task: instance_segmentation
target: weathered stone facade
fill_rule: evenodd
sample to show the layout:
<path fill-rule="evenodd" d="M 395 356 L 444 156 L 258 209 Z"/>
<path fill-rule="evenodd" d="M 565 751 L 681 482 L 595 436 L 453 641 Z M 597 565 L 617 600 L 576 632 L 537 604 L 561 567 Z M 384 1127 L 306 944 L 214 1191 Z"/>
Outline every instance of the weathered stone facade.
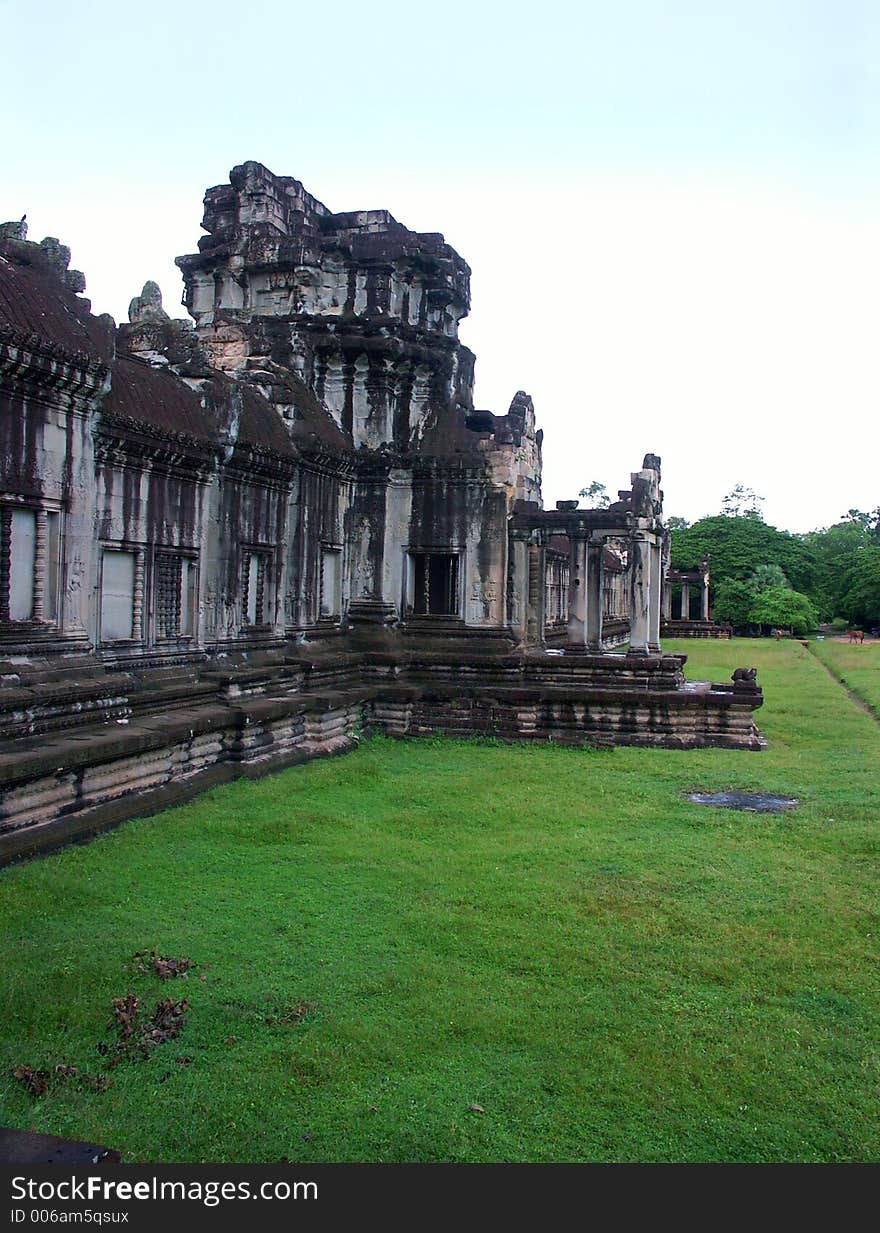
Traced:
<path fill-rule="evenodd" d="M 469 268 L 440 235 L 412 233 L 383 211 L 333 214 L 295 181 L 248 162 L 207 195 L 200 253 L 179 258 L 193 324 L 168 318 L 154 283 L 132 301 L 127 325 L 92 315 L 66 249 L 53 240 L 29 244 L 20 223 L 0 228 L 0 855 L 8 858 L 158 805 L 216 777 L 349 748 L 362 724 L 397 734 L 490 732 L 510 738 L 757 747 L 752 715 L 761 691 L 729 686 L 683 687 L 682 658 L 662 655 L 659 641 L 663 535 L 659 460 L 650 455 L 609 510 L 541 509 L 541 437 L 530 397 L 519 391 L 503 416 L 473 408 L 473 356 L 458 340 L 458 324 L 469 308 Z M 630 655 L 610 655 L 607 648 L 629 638 Z"/>

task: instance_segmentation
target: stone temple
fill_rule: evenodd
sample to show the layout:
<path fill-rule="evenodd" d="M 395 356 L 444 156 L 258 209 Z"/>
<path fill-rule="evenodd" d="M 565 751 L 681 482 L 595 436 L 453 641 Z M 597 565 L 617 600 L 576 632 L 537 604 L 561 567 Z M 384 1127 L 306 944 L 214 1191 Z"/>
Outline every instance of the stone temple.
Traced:
<path fill-rule="evenodd" d="M 178 800 L 210 783 L 352 748 L 361 732 L 489 734 L 506 739 L 686 747 L 760 747 L 753 719 L 762 694 L 747 673 L 728 684 L 684 683 L 682 657 L 660 651 L 661 604 L 667 567 L 659 459 L 649 453 L 609 509 L 541 508 L 541 435 L 530 396 L 518 391 L 503 414 L 473 406 L 474 355 L 458 340 L 458 325 L 469 309 L 469 267 L 438 233 L 413 233 L 383 210 L 334 213 L 293 180 L 249 161 L 206 194 L 199 252 L 178 258 L 191 322 L 169 318 L 153 283 L 132 301 L 127 325 L 91 314 L 82 274 L 68 269 L 69 251 L 55 239 L 28 243 L 24 222 L 0 226 L 0 859 L 11 859 Z"/>

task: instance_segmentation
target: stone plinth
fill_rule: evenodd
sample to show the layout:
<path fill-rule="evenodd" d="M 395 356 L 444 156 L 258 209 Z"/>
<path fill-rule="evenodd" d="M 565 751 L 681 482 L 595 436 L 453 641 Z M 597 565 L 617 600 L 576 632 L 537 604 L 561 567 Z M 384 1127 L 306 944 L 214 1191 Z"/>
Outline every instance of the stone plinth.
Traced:
<path fill-rule="evenodd" d="M 354 748 L 363 724 L 396 736 L 493 734 L 504 739 L 589 744 L 630 744 L 684 748 L 715 746 L 756 750 L 762 743 L 752 718 L 762 701 L 760 688 L 746 681 L 733 686 L 687 683 L 683 677 L 684 656 L 524 652 L 507 643 L 462 646 L 451 636 L 435 641 L 416 636 L 383 648 L 295 651 L 219 667 L 209 663 L 182 673 L 106 674 L 106 678 L 56 684 L 25 680 L 6 696 L 0 689 L 0 724 L 20 735 L 0 741 L 0 862 L 42 851 L 187 798 L 204 787 L 243 774 L 253 775 Z"/>

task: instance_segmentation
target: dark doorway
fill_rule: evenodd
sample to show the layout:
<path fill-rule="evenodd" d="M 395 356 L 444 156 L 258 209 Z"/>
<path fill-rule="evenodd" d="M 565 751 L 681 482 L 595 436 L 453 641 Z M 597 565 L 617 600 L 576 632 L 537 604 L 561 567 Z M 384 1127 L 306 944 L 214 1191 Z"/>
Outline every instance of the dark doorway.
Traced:
<path fill-rule="evenodd" d="M 458 615 L 458 555 L 453 553 L 412 553 L 414 575 L 413 612 L 417 615 Z"/>

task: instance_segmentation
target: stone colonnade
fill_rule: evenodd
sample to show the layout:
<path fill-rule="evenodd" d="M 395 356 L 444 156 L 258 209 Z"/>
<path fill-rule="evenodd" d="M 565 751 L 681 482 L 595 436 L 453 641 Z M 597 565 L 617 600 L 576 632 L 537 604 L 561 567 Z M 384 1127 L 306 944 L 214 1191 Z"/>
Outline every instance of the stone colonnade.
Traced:
<path fill-rule="evenodd" d="M 511 519 L 508 590 L 511 627 L 520 644 L 541 645 L 544 639 L 546 603 L 545 588 L 547 546 L 554 537 L 565 536 L 570 548 L 567 635 L 567 646 L 597 653 L 603 649 L 603 551 L 607 541 L 626 542 L 630 652 L 634 654 L 659 653 L 664 564 L 664 528 L 660 517 L 659 460 L 648 454 L 642 470 L 632 476 L 633 491 L 619 494 L 622 499 L 605 510 L 578 510 L 576 502 L 559 502 L 555 511 L 544 511 L 535 507 L 517 510 Z"/>
<path fill-rule="evenodd" d="M 603 550 L 610 533 L 579 529 L 570 535 L 571 544 L 568 598 L 567 644 L 591 652 L 603 650 Z M 514 635 L 525 645 L 540 645 L 543 641 L 546 619 L 546 536 L 542 531 L 515 528 L 510 535 L 510 572 L 511 624 Z M 634 653 L 660 652 L 660 634 L 662 585 L 661 540 L 657 534 L 642 530 L 628 535 L 627 541 L 630 650 Z M 621 530 L 612 532 L 615 539 L 621 538 Z"/>
<path fill-rule="evenodd" d="M 708 559 L 704 559 L 697 570 L 685 571 L 668 571 L 663 582 L 662 620 L 666 622 L 676 619 L 682 621 L 700 620 L 704 622 L 711 621 L 709 600 L 710 580 Z M 680 613 L 677 617 L 673 617 L 672 593 L 674 585 L 680 585 L 681 589 Z M 692 614 L 692 599 L 699 599 L 699 616 Z M 692 596 L 692 589 L 696 594 Z"/>

